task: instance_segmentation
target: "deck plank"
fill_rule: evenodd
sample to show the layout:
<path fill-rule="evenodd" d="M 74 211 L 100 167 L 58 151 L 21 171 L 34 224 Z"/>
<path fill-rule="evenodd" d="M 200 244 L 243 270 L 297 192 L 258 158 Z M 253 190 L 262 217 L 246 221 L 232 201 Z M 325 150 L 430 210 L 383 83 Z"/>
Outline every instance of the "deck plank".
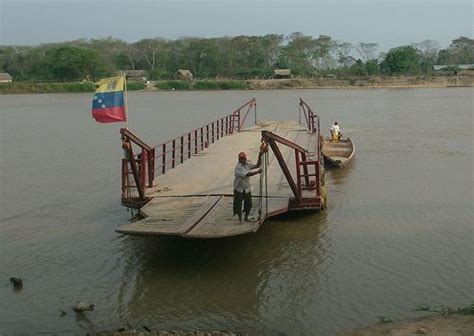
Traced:
<path fill-rule="evenodd" d="M 219 200 L 222 196 L 200 196 L 198 197 L 164 197 L 156 198 L 151 201 L 153 206 L 149 207 L 146 214 L 146 218 L 132 223 L 123 225 L 115 231 L 126 234 L 161 235 L 183 235 L 195 225 Z"/>
<path fill-rule="evenodd" d="M 266 218 L 266 213 L 265 200 L 263 200 L 261 218 L 259 218 L 258 211 L 260 203 L 258 197 L 253 197 L 253 206 L 249 217 L 254 221 L 248 222 L 244 221 L 240 222 L 237 216 L 232 215 L 233 197 L 223 197 L 218 203 L 195 227 L 185 235 L 186 237 L 199 238 L 218 238 L 238 235 L 257 231 Z M 279 213 L 286 212 L 288 208 L 289 198 L 273 198 L 268 200 L 268 213 Z"/>

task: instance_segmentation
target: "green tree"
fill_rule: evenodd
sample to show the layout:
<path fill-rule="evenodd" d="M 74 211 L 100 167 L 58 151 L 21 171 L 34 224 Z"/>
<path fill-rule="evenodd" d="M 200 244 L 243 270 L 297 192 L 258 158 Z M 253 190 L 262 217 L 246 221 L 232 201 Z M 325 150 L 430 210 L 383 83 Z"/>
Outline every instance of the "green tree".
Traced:
<path fill-rule="evenodd" d="M 439 50 L 438 55 L 437 64 L 449 65 L 466 64 L 470 64 L 474 63 L 474 40 L 467 37 L 461 37 L 454 39 L 448 48 Z"/>
<path fill-rule="evenodd" d="M 354 64 L 351 65 L 349 69 L 349 73 L 352 75 L 357 76 L 363 76 L 367 75 L 366 67 L 365 67 L 363 62 L 361 59 L 357 59 Z"/>
<path fill-rule="evenodd" d="M 55 47 L 47 51 L 45 63 L 52 79 L 60 81 L 68 81 L 81 80 L 86 78 L 89 76 L 95 79 L 109 74 L 106 69 L 100 54 L 97 52 L 89 49 L 69 46 L 61 46 L 59 47 Z"/>
<path fill-rule="evenodd" d="M 462 36 L 458 38 L 453 40 L 449 47 L 450 57 L 450 64 L 470 64 L 474 63 L 474 40 L 467 37 Z"/>
<path fill-rule="evenodd" d="M 310 36 L 306 36 L 299 32 L 295 32 L 288 37 L 289 41 L 287 45 L 283 48 L 283 54 L 281 59 L 281 63 L 287 63 L 292 70 L 292 72 L 298 75 L 308 76 L 312 74 L 314 69 L 313 63 L 313 59 L 316 45 L 314 39 Z"/>
<path fill-rule="evenodd" d="M 393 48 L 387 53 L 382 65 L 383 69 L 389 74 L 393 74 L 397 75 L 402 74 L 416 74 L 420 73 L 420 56 L 418 52 L 414 47 L 410 46 L 400 46 L 402 47 Z"/>
<path fill-rule="evenodd" d="M 379 66 L 377 62 L 377 60 L 368 60 L 365 64 L 366 71 L 367 75 L 372 76 L 377 75 L 379 72 Z"/>

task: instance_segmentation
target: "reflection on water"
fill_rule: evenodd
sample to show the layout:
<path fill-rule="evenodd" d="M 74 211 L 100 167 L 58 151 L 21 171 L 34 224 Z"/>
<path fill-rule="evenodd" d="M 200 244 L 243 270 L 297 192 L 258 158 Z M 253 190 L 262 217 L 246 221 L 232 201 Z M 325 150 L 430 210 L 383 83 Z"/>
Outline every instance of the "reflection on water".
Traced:
<path fill-rule="evenodd" d="M 129 105 L 134 107 L 129 122 L 131 129 L 153 145 L 228 113 L 255 95 L 259 104 L 259 119 L 298 119 L 297 97 L 301 97 L 321 114 L 324 132 L 337 119 L 344 134 L 354 139 L 357 148 L 354 160 L 347 168 L 327 170 L 328 210 L 317 214 L 302 213 L 275 219 L 267 223 L 255 234 L 220 240 L 187 240 L 168 237 L 155 238 L 127 237 L 116 234 L 114 229 L 128 220 L 130 214 L 119 204 L 120 153 L 119 124 L 104 125 L 93 122 L 89 114 L 90 94 L 0 96 L 0 268 L 3 281 L 0 287 L 0 334 L 43 333 L 82 333 L 122 327 L 191 330 L 230 330 L 269 335 L 331 335 L 340 330 L 376 322 L 380 314 L 396 319 L 414 315 L 413 308 L 421 304 L 461 307 L 471 303 L 474 272 L 473 187 L 472 88 L 460 89 L 360 90 L 290 90 L 278 91 L 130 93 Z M 79 300 L 95 303 L 96 311 L 76 315 L 70 307 Z M 7 279 L 14 275 L 24 279 L 24 288 L 16 293 Z"/>
<path fill-rule="evenodd" d="M 186 240 L 170 237 L 146 239 L 138 239 L 128 238 L 123 241 L 125 254 L 132 254 L 127 259 L 124 274 L 134 274 L 136 278 L 130 279 L 126 275 L 120 289 L 120 297 L 126 297 L 130 293 L 130 299 L 123 303 L 121 314 L 126 320 L 140 320 L 151 328 L 180 329 L 203 329 L 207 330 L 222 329 L 223 324 L 227 330 L 236 330 L 272 334 L 279 321 L 275 320 L 268 324 L 261 321 L 272 320 L 274 308 L 287 309 L 288 305 L 303 300 L 301 288 L 308 287 L 318 288 L 318 279 L 324 275 L 327 241 L 320 241 L 319 236 L 324 226 L 324 214 L 312 215 L 284 217 L 270 222 L 257 234 L 217 240 Z M 304 271 L 297 280 L 291 281 L 297 271 Z M 303 258 L 309 252 L 314 258 Z M 174 288 L 171 292 L 163 288 Z M 274 290 L 281 292 L 275 296 Z"/>
<path fill-rule="evenodd" d="M 348 165 L 341 169 L 342 168 L 334 167 L 325 167 L 326 180 L 329 176 L 330 180 L 330 185 L 341 185 L 345 183 L 346 179 L 350 178 L 351 175 L 354 169 L 356 169 L 357 161 L 357 157 L 354 157 Z"/>

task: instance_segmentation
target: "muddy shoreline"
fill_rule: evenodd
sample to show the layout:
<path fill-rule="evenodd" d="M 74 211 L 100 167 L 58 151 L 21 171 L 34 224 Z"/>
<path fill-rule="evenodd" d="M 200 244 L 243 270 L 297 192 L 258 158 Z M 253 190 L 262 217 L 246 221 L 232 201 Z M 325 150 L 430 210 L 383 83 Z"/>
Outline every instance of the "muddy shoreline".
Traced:
<path fill-rule="evenodd" d="M 337 333 L 338 336 L 405 336 L 416 335 L 445 336 L 467 336 L 474 335 L 474 315 L 450 314 L 446 315 L 433 315 L 425 317 L 409 319 L 387 323 L 345 331 Z"/>
<path fill-rule="evenodd" d="M 360 77 L 340 79 L 323 78 L 305 79 L 296 78 L 288 79 L 256 80 L 249 80 L 248 82 L 251 89 L 297 89 L 340 88 L 394 88 L 447 87 L 474 87 L 474 76 L 453 76 L 431 77 L 378 77 L 372 77 L 360 78 Z"/>
<path fill-rule="evenodd" d="M 446 315 L 432 315 L 418 318 L 408 319 L 386 323 L 344 331 L 338 332 L 336 336 L 408 336 L 419 335 L 442 336 L 469 336 L 474 335 L 474 315 L 450 314 Z M 113 331 L 102 331 L 97 333 L 97 335 L 104 336 L 162 336 L 166 335 L 171 336 L 252 336 L 257 334 L 234 331 L 182 331 L 170 330 L 166 331 L 162 330 L 158 331 L 146 330 L 127 329 L 129 330 L 121 329 Z"/>

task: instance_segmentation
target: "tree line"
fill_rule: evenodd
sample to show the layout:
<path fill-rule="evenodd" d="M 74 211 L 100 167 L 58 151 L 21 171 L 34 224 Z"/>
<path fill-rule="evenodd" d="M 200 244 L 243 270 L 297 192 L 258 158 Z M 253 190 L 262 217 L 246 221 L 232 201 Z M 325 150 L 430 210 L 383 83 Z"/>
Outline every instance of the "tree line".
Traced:
<path fill-rule="evenodd" d="M 187 37 L 174 40 L 159 38 L 142 39 L 134 44 L 110 37 L 90 40 L 83 39 L 61 43 L 42 44 L 38 46 L 0 46 L 0 72 L 9 72 L 16 81 L 29 81 L 33 82 L 46 81 L 75 81 L 89 79 L 93 80 L 114 74 L 119 70 L 146 70 L 149 79 L 156 80 L 174 79 L 177 69 L 189 69 L 197 79 L 236 79 L 271 78 L 274 69 L 291 69 L 293 76 L 308 77 L 319 77 L 329 75 L 348 76 L 401 75 L 413 75 L 432 74 L 434 64 L 474 64 L 474 40 L 463 36 L 453 40 L 449 47 L 442 49 L 437 42 L 430 40 L 394 48 L 386 52 L 379 52 L 377 43 L 361 42 L 356 45 L 335 40 L 325 34 L 315 37 L 296 32 L 286 36 L 279 34 L 270 34 L 262 36 L 246 36 L 207 38 Z"/>

